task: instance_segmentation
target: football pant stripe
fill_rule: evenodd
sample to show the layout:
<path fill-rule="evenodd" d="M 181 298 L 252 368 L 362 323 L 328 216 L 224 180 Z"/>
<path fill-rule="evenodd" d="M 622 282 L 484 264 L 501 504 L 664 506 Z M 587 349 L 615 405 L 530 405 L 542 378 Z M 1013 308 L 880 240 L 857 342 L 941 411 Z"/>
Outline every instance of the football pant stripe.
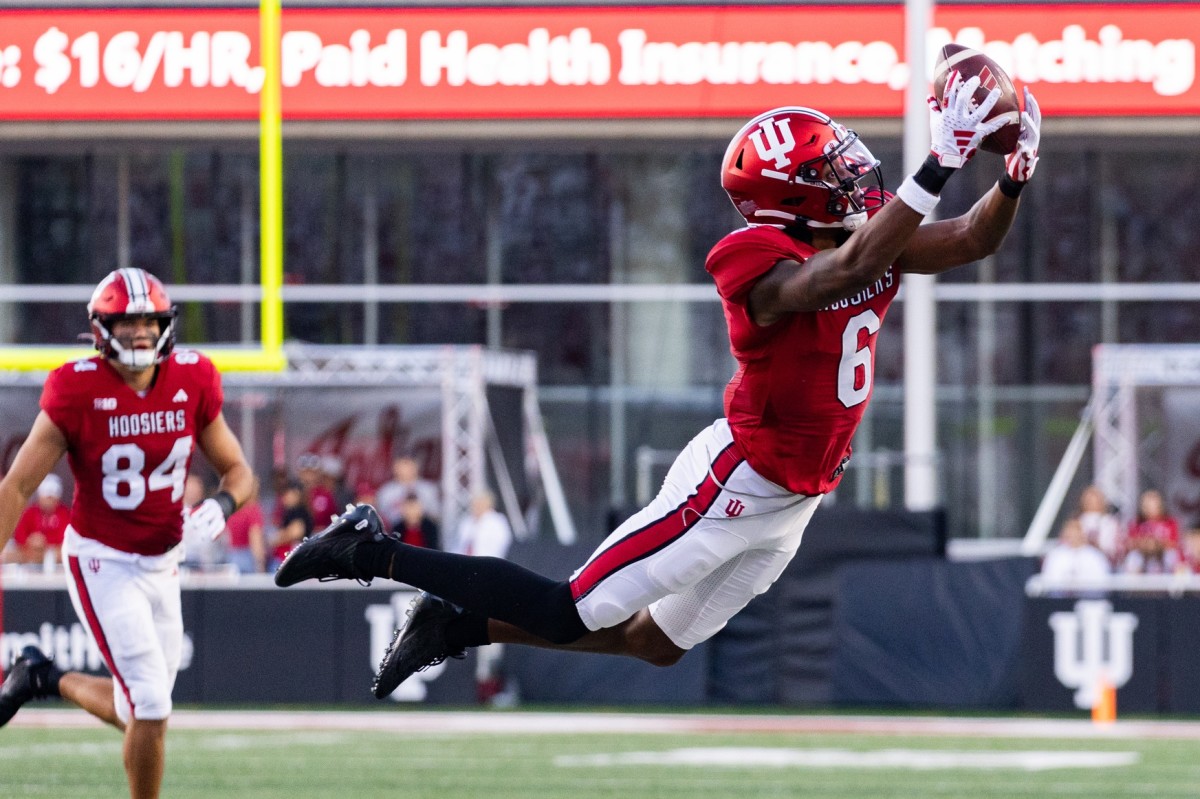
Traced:
<path fill-rule="evenodd" d="M 724 484 L 740 464 L 745 462 L 731 442 L 711 463 L 708 473 L 685 500 L 665 515 L 631 532 L 594 557 L 571 583 L 572 596 L 576 601 L 588 595 L 601 582 L 626 566 L 639 561 L 659 551 L 679 538 L 705 517 L 721 492 Z"/>
<path fill-rule="evenodd" d="M 85 615 L 87 623 L 97 644 L 99 650 L 108 668 L 122 690 L 130 707 L 131 718 L 136 718 L 134 703 L 128 687 L 115 663 L 113 656 L 102 626 L 97 615 L 80 566 L 78 556 L 73 555 L 68 558 L 70 571 L 76 586 L 81 605 Z"/>

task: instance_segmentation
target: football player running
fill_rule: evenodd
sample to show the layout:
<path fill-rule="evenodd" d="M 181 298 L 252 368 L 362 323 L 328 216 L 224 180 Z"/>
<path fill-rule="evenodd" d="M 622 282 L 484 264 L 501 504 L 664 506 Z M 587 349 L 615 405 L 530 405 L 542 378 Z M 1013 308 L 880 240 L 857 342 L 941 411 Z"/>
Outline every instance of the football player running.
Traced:
<path fill-rule="evenodd" d="M 47 376 L 40 402 L 41 410 L 0 487 L 0 548 L 7 541 L 28 498 L 64 453 L 68 458 L 76 487 L 63 549 L 69 592 L 78 617 L 95 642 L 112 677 L 108 678 L 58 669 L 52 659 L 34 646 L 25 646 L 0 687 L 0 726 L 6 724 L 25 701 L 59 695 L 124 732 L 123 760 L 131 798 L 158 797 L 164 769 L 166 726 L 183 640 L 179 575 L 184 526 L 214 538 L 223 531 L 225 519 L 251 495 L 255 481 L 239 444 L 223 418 L 221 380 L 211 361 L 196 351 L 174 349 L 176 310 L 159 280 L 141 269 L 118 269 L 101 280 L 87 308 L 98 356 L 65 364 Z M 197 444 L 220 476 L 219 492 L 183 515 L 184 482 Z"/>
<path fill-rule="evenodd" d="M 922 225 L 944 186 L 1002 123 L 986 120 L 999 90 L 977 106 L 971 100 L 980 79 L 953 75 L 942 103 L 930 104 L 931 154 L 917 172 L 903 181 L 894 197 L 883 192 L 878 162 L 857 135 L 816 110 L 798 107 L 775 108 L 750 120 L 731 140 L 722 164 L 722 185 L 749 225 L 726 236 L 711 250 L 705 265 L 718 287 L 738 368 L 725 393 L 725 416 L 698 434 L 676 459 L 657 498 L 615 530 L 567 581 L 552 580 L 503 560 L 462 556 L 407 546 L 387 536 L 373 508 L 361 504 L 297 547 L 279 568 L 274 581 L 284 587 L 307 579 L 390 578 L 423 590 L 386 652 L 372 690 L 382 699 L 413 673 L 476 646 L 499 642 L 632 656 L 662 667 L 676 663 L 690 648 L 714 635 L 755 596 L 767 590 L 795 554 L 806 526 L 823 496 L 837 485 L 850 454 L 850 442 L 871 395 L 876 337 L 905 272 L 936 274 L 996 252 L 1014 220 L 1020 192 L 1036 166 L 1040 119 L 1036 104 L 1027 92 L 1019 147 L 1008 159 L 1001 179 L 964 216 Z"/>

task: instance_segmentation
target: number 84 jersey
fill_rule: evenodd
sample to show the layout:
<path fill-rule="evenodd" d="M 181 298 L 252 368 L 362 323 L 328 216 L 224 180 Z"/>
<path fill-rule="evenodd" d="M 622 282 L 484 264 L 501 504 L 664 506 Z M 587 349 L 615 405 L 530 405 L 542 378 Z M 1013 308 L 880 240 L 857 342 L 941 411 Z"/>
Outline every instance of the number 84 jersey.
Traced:
<path fill-rule="evenodd" d="M 899 272 L 893 265 L 875 282 L 852 295 L 817 311 L 793 313 L 769 326 L 759 327 L 750 317 L 747 298 L 756 281 L 782 260 L 796 261 L 800 270 L 816 250 L 773 226 L 755 226 L 730 233 L 711 250 L 705 266 L 716 282 L 730 333 L 731 351 L 739 367 L 725 390 L 724 408 L 735 442 L 751 466 L 765 478 L 796 493 L 810 496 L 827 493 L 838 484 L 851 451 L 850 441 L 863 416 L 873 388 L 875 344 L 882 321 L 899 288 Z"/>
<path fill-rule="evenodd" d="M 178 544 L 182 537 L 182 501 L 185 482 L 197 435 L 221 413 L 223 394 L 219 374 L 206 356 L 192 350 L 176 349 L 159 367 L 153 386 L 142 396 L 126 385 L 118 372 L 101 356 L 69 363 L 50 373 L 44 385 L 40 406 L 65 436 L 68 446 L 68 458 L 75 485 L 70 524 L 79 534 L 119 550 L 144 555 L 161 555 Z"/>

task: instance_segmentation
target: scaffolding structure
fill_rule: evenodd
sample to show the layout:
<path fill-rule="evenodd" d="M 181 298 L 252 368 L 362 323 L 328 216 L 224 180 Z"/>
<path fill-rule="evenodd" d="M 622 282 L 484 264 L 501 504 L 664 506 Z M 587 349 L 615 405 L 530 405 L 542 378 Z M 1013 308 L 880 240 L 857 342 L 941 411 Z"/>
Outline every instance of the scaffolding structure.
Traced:
<path fill-rule="evenodd" d="M 365 348 L 288 343 L 284 347 L 288 368 L 278 372 L 229 372 L 222 377 L 225 386 L 246 391 L 258 388 L 284 393 L 290 388 L 328 388 L 332 390 L 361 387 L 436 390 L 440 395 L 441 521 L 444 529 L 453 530 L 469 509 L 472 496 L 488 487 L 488 465 L 495 480 L 500 509 L 506 514 L 518 539 L 529 532 L 530 520 L 538 508 L 522 508 L 512 478 L 514 467 L 537 473 L 538 494 L 548 509 L 557 539 L 565 545 L 576 541 L 576 531 L 553 460 L 538 401 L 536 357 L 530 352 L 506 351 L 471 345 L 387 346 Z M 521 463 L 508 464 L 496 435 L 496 425 L 506 421 L 495 419 L 486 394 L 490 385 L 521 390 L 525 453 Z M 0 387 L 37 389 L 44 380 L 44 372 L 0 372 Z M 241 438 L 248 458 L 254 463 L 255 409 L 252 403 L 242 403 Z M 218 345 L 199 347 L 205 354 L 222 352 Z"/>
<path fill-rule="evenodd" d="M 1093 396 L 1082 413 L 1080 422 L 1023 541 L 1022 551 L 1029 555 L 1040 552 L 1047 539 L 1053 522 L 1061 509 L 1065 494 L 1090 440 L 1092 448 L 1095 483 L 1117 507 L 1126 523 L 1135 515 L 1142 483 L 1144 450 L 1148 444 L 1141 428 L 1138 400 L 1139 391 L 1177 387 L 1200 387 L 1200 344 L 1105 344 L 1093 349 Z"/>
<path fill-rule="evenodd" d="M 1200 386 L 1200 346 L 1189 344 L 1171 345 L 1104 345 L 1096 348 L 1093 357 L 1093 394 L 1096 404 L 1093 440 L 1093 452 L 1096 483 L 1128 518 L 1136 512 L 1142 472 L 1143 438 L 1140 428 L 1137 394 L 1140 389 Z"/>

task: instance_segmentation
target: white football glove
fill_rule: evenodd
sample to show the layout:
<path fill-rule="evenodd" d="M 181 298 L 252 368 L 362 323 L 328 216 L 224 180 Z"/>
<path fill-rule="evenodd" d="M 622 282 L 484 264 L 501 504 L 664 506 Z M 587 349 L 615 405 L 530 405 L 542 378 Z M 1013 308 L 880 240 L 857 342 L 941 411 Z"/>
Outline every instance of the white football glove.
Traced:
<path fill-rule="evenodd" d="M 1028 87 L 1024 87 L 1024 110 L 1021 115 L 1021 125 L 1017 148 L 1006 157 L 1006 172 L 1013 181 L 1020 183 L 1028 182 L 1032 177 L 1038 161 L 1041 116 L 1038 104 Z"/>
<path fill-rule="evenodd" d="M 965 165 L 974 154 L 982 140 L 1005 124 L 1002 118 L 986 121 L 988 115 L 1000 97 L 1000 89 L 994 89 L 978 107 L 974 106 L 972 98 L 980 83 L 980 76 L 974 76 L 964 81 L 959 71 L 955 70 L 950 73 L 944 92 L 945 101 L 943 106 L 933 95 L 928 97 L 930 113 L 931 151 L 942 167 L 958 169 Z"/>
<path fill-rule="evenodd" d="M 184 535 L 198 537 L 203 536 L 214 541 L 226 529 L 226 520 L 221 506 L 216 499 L 209 498 L 189 510 L 184 511 Z"/>

